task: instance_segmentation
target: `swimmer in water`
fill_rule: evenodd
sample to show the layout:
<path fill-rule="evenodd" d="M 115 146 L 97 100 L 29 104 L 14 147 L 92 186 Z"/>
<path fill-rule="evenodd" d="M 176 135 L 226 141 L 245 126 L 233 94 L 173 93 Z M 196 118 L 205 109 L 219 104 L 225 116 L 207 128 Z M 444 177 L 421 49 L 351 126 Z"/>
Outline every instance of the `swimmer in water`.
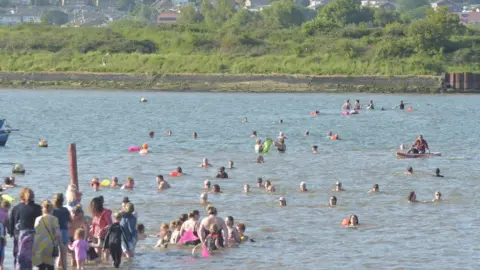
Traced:
<path fill-rule="evenodd" d="M 310 134 L 309 130 L 306 130 L 305 132 L 305 136 L 309 136 Z"/>
<path fill-rule="evenodd" d="M 265 188 L 264 187 L 263 180 L 260 176 L 257 180 L 257 187 Z"/>
<path fill-rule="evenodd" d="M 329 200 L 329 206 L 336 206 L 337 204 L 337 200 L 336 196 L 332 196 Z"/>
<path fill-rule="evenodd" d="M 237 228 L 235 227 L 234 226 L 234 218 L 231 216 L 227 216 L 225 219 L 225 223 L 227 227 L 228 231 L 228 235 L 227 242 L 234 243 L 234 244 L 237 243 L 237 244 L 241 242 L 240 235 Z"/>
<path fill-rule="evenodd" d="M 344 110 L 350 110 L 351 108 L 350 100 L 348 98 L 345 103 L 342 105 L 341 109 Z"/>
<path fill-rule="evenodd" d="M 301 182 L 300 184 L 300 188 L 299 191 L 302 192 L 307 192 L 308 191 L 306 187 L 306 183 L 305 182 Z"/>
<path fill-rule="evenodd" d="M 271 193 L 275 192 L 275 186 L 271 184 L 271 183 L 268 179 L 265 183 L 265 191 L 269 193 Z"/>
<path fill-rule="evenodd" d="M 128 177 L 125 184 L 120 188 L 123 189 L 133 189 L 134 187 L 134 179 L 132 177 Z"/>
<path fill-rule="evenodd" d="M 245 117 L 242 121 L 243 123 L 247 123 L 248 121 L 247 117 Z"/>
<path fill-rule="evenodd" d="M 244 193 L 248 194 L 250 191 L 250 186 L 248 184 L 244 184 L 243 189 Z"/>
<path fill-rule="evenodd" d="M 436 202 L 441 201 L 441 198 L 442 194 L 438 191 L 436 191 L 434 195 L 434 199 L 431 201 Z"/>
<path fill-rule="evenodd" d="M 348 226 L 350 227 L 354 227 L 359 226 L 359 221 L 357 216 L 355 215 L 351 215 L 349 219 L 349 222 Z"/>
<path fill-rule="evenodd" d="M 94 182 L 93 184 L 92 182 L 92 187 L 94 192 L 96 192 L 100 191 L 100 183 L 98 182 Z"/>
<path fill-rule="evenodd" d="M 281 124 L 283 124 L 283 119 L 282 119 L 278 122 Z"/>
<path fill-rule="evenodd" d="M 404 150 L 405 148 L 404 144 L 401 144 L 400 146 L 400 150 Z"/>
<path fill-rule="evenodd" d="M 282 139 L 286 139 L 286 137 L 283 132 L 279 132 L 279 136 L 276 138 L 280 140 Z"/>
<path fill-rule="evenodd" d="M 374 107 L 373 100 L 370 100 L 370 102 L 368 106 L 367 105 L 367 109 L 369 109 L 373 110 L 375 106 Z"/>
<path fill-rule="evenodd" d="M 338 181 L 337 181 L 335 185 L 335 189 L 333 189 L 333 191 L 342 192 L 340 191 L 345 191 L 342 187 L 342 183 Z"/>
<path fill-rule="evenodd" d="M 209 181 L 208 179 L 204 181 L 204 189 L 209 190 L 210 190 L 211 186 L 211 184 L 210 179 Z"/>
<path fill-rule="evenodd" d="M 147 236 L 145 233 L 145 227 L 142 223 L 138 223 L 136 227 L 138 234 L 138 240 L 144 240 L 148 237 Z"/>
<path fill-rule="evenodd" d="M 111 188 L 115 188 L 118 187 L 118 177 L 112 177 L 112 181 L 110 185 Z"/>
<path fill-rule="evenodd" d="M 154 131 L 150 131 L 149 133 L 149 137 L 152 138 L 154 138 Z"/>
<path fill-rule="evenodd" d="M 234 163 L 231 159 L 228 163 L 228 167 L 229 169 L 233 169 L 234 167 Z"/>
<path fill-rule="evenodd" d="M 355 106 L 355 110 L 360 110 L 361 109 L 361 105 L 359 100 L 356 100 Z"/>
<path fill-rule="evenodd" d="M 287 203 L 285 198 L 284 197 L 280 197 L 279 200 L 279 204 L 282 208 L 283 207 L 287 206 Z"/>
<path fill-rule="evenodd" d="M 379 192 L 379 186 L 378 184 L 374 184 L 372 188 L 368 193 L 375 193 Z"/>
<path fill-rule="evenodd" d="M 257 137 L 257 131 L 252 131 L 252 133 L 250 137 L 253 137 L 251 138 L 256 137 Z"/>
<path fill-rule="evenodd" d="M 220 189 L 220 186 L 218 184 L 214 184 L 212 187 L 212 193 L 222 193 Z"/>
<path fill-rule="evenodd" d="M 274 141 L 274 144 L 277 148 L 280 153 L 284 153 L 286 150 L 286 145 L 284 141 L 284 137 L 279 139 L 279 142 Z"/>
<path fill-rule="evenodd" d="M 408 202 L 413 203 L 419 202 L 416 198 L 416 193 L 413 191 L 412 190 L 409 194 L 408 198 Z"/>
<path fill-rule="evenodd" d="M 413 174 L 413 168 L 412 167 L 408 167 L 406 171 L 405 172 L 406 176 L 407 175 Z"/>
<path fill-rule="evenodd" d="M 435 173 L 435 175 L 433 176 L 438 177 L 444 177 L 444 176 L 440 174 L 440 169 L 438 168 L 436 168 Z"/>
<path fill-rule="evenodd" d="M 100 186 L 100 183 L 99 178 L 95 177 L 93 177 L 90 184 L 92 187 L 96 184 L 94 183 L 98 183 Z"/>
<path fill-rule="evenodd" d="M 261 164 L 265 163 L 263 156 L 258 156 L 256 162 L 257 163 Z"/>
<path fill-rule="evenodd" d="M 213 165 L 209 163 L 207 158 L 204 158 L 202 161 L 201 165 L 200 166 L 200 167 L 205 168 L 211 167 Z"/>
<path fill-rule="evenodd" d="M 403 99 L 400 103 L 399 108 L 402 110 L 404 110 L 405 105 L 403 101 Z"/>
<path fill-rule="evenodd" d="M 316 154 L 317 152 L 318 154 L 318 146 L 317 145 L 313 145 L 312 149 L 312 153 Z"/>
<path fill-rule="evenodd" d="M 193 132 L 192 135 L 194 139 L 197 139 L 198 135 L 197 132 Z"/>
<path fill-rule="evenodd" d="M 162 190 L 167 189 L 171 187 L 169 183 L 165 180 L 164 179 L 163 175 L 157 175 L 156 179 L 159 191 L 160 190 Z"/>
<path fill-rule="evenodd" d="M 183 171 L 181 167 L 177 167 L 176 169 L 176 173 L 177 172 L 179 176 L 183 175 Z"/>
<path fill-rule="evenodd" d="M 262 153 L 264 148 L 262 142 L 262 140 L 261 139 L 257 139 L 256 141 L 255 150 L 256 153 Z"/>
<path fill-rule="evenodd" d="M 170 130 L 167 131 L 167 136 L 172 136 L 173 134 L 174 133 Z"/>
<path fill-rule="evenodd" d="M 241 242 L 244 242 L 248 240 L 249 238 L 249 237 L 245 235 L 246 225 L 243 223 L 238 223 L 237 226 L 236 225 L 238 231 L 240 235 Z"/>
<path fill-rule="evenodd" d="M 202 192 L 204 193 L 201 193 L 200 200 L 201 198 L 200 203 L 200 204 L 204 205 L 208 204 L 208 194 L 206 192 Z"/>
<path fill-rule="evenodd" d="M 327 137 L 329 137 L 333 136 L 333 132 L 331 131 L 329 131 L 327 135 Z"/>
<path fill-rule="evenodd" d="M 218 173 L 216 177 L 216 178 L 227 179 L 228 179 L 228 175 L 225 171 L 225 166 L 224 168 L 223 166 L 219 168 Z"/>

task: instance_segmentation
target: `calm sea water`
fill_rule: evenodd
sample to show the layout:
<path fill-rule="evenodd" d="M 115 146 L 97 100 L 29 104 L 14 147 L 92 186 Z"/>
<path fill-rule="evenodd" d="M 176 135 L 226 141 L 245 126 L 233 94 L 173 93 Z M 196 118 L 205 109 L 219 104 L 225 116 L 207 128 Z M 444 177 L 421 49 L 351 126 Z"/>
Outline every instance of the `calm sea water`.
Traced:
<path fill-rule="evenodd" d="M 140 242 L 135 259 L 124 265 L 124 269 L 197 269 L 204 267 L 217 269 L 478 269 L 480 216 L 477 210 L 480 174 L 478 108 L 480 97 L 475 95 L 429 96 L 374 95 L 364 94 L 233 94 L 211 93 L 172 93 L 93 91 L 0 90 L 1 115 L 7 119 L 11 126 L 21 130 L 10 137 L 6 147 L 0 149 L 0 162 L 19 162 L 25 165 L 28 174 L 17 177 L 19 185 L 33 187 L 39 199 L 50 198 L 54 192 L 64 192 L 69 179 L 67 147 L 69 143 L 77 143 L 79 174 L 85 204 L 94 196 L 103 195 L 109 208 L 118 209 L 124 196 L 130 197 L 139 213 L 139 221 L 146 225 L 148 233 L 155 233 L 162 222 L 169 222 L 193 209 L 206 210 L 198 203 L 204 179 L 211 179 L 222 187 L 223 194 L 209 196 L 210 201 L 219 209 L 219 216 L 233 215 L 236 221 L 247 223 L 247 235 L 256 239 L 256 243 L 248 243 L 207 259 L 192 257 L 189 249 L 170 248 L 166 250 L 153 249 L 154 239 Z M 266 164 L 255 164 L 254 140 L 248 136 L 255 129 L 261 138 L 278 136 L 280 130 L 286 134 L 287 153 L 281 155 L 274 149 L 265 156 Z M 402 143 L 410 145 L 418 134 L 423 134 L 433 151 L 442 152 L 442 156 L 429 159 L 397 159 L 393 152 Z M 95 194 L 89 187 L 89 180 L 95 176 L 102 179 L 118 176 L 123 180 L 130 175 L 135 178 L 138 187 L 132 192 L 106 189 Z M 362 111 L 356 116 L 340 116 L 340 107 L 346 98 L 361 100 L 365 104 L 372 98 L 378 106 L 376 111 Z M 188 175 L 169 181 L 173 188 L 164 192 L 156 192 L 155 179 L 156 174 L 166 175 L 180 165 Z M 444 201 L 440 203 L 407 204 L 407 194 L 414 189 L 419 200 L 431 201 L 436 190 L 442 191 Z M 254 187 L 257 177 L 271 180 L 277 187 L 276 194 L 267 194 Z M 342 219 L 351 214 L 357 214 L 362 225 L 357 229 L 345 229 L 340 226 Z M 228 160 L 234 160 L 236 169 L 226 171 L 231 179 L 214 180 L 217 167 L 227 165 Z M 152 152 L 145 156 L 127 152 L 128 146 L 148 143 Z M 401 100 L 411 102 L 416 109 L 412 112 L 391 110 Z M 342 181 L 346 192 L 339 194 L 331 191 L 336 181 Z M 8 270 L 12 267 L 11 244 L 9 240 L 5 264 Z M 209 169 L 198 168 L 203 157 L 208 157 L 214 167 Z M 338 196 L 338 206 L 334 208 L 325 207 L 331 195 Z M 375 182 L 380 185 L 381 194 L 373 195 L 366 193 Z M 305 181 L 310 192 L 302 194 L 296 191 L 301 181 Z M 330 129 L 344 140 L 331 141 L 325 136 Z M 289 204 L 285 209 L 278 206 L 278 196 L 285 196 Z M 48 139 L 50 147 L 37 148 L 38 138 Z M 435 178 L 431 176 L 436 167 L 440 167 L 445 178 Z M 242 194 L 242 187 L 246 182 L 252 186 L 252 194 Z M 11 166 L 0 166 L 0 175 L 8 176 Z M 417 173 L 407 176 L 402 172 L 411 165 Z M 319 155 L 311 154 L 311 146 L 319 145 Z M 319 117 L 309 117 L 309 111 L 321 110 Z M 149 130 L 156 130 L 154 140 L 148 137 Z M 191 136 L 193 130 L 200 136 L 196 141 Z M 139 103 L 141 96 L 149 99 L 148 103 Z M 168 129 L 173 131 L 173 137 L 165 136 Z M 242 117 L 248 117 L 248 123 L 241 123 Z M 307 128 L 312 135 L 303 136 Z M 378 110 L 383 105 L 387 111 Z"/>

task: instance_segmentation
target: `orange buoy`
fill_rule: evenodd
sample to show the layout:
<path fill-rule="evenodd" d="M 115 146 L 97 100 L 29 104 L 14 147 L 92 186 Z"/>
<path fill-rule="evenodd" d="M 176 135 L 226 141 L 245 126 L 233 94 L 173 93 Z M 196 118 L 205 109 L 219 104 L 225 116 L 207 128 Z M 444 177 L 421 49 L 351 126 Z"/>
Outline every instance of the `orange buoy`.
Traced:
<path fill-rule="evenodd" d="M 172 177 L 176 177 L 180 176 L 180 173 L 179 173 L 175 171 L 172 172 L 168 175 Z"/>
<path fill-rule="evenodd" d="M 330 139 L 333 140 L 339 140 L 339 139 L 338 135 L 333 135 L 335 136 L 330 136 Z"/>
<path fill-rule="evenodd" d="M 413 111 L 415 109 L 412 107 L 410 107 L 406 110 L 409 111 Z"/>

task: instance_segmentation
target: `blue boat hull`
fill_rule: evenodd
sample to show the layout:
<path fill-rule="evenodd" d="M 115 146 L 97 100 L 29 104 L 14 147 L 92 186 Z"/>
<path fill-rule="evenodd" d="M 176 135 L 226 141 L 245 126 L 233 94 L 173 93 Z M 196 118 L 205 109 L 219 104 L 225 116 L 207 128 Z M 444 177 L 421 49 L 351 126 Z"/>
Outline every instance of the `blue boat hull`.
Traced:
<path fill-rule="evenodd" d="M 0 131 L 0 146 L 5 146 L 5 144 L 6 144 L 8 140 L 9 134 L 8 132 Z"/>
<path fill-rule="evenodd" d="M 1 129 L 5 121 L 5 119 L 0 119 L 0 129 Z"/>

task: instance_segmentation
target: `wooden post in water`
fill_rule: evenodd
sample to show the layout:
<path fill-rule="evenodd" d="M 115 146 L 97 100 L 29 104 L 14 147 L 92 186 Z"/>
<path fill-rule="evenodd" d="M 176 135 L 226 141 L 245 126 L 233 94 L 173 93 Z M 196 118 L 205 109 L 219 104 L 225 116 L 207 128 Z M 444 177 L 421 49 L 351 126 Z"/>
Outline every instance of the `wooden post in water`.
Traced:
<path fill-rule="evenodd" d="M 70 144 L 69 147 L 69 155 L 70 175 L 70 184 L 72 184 L 76 185 L 78 191 L 79 189 L 78 180 L 77 161 L 76 148 L 76 144 Z"/>

